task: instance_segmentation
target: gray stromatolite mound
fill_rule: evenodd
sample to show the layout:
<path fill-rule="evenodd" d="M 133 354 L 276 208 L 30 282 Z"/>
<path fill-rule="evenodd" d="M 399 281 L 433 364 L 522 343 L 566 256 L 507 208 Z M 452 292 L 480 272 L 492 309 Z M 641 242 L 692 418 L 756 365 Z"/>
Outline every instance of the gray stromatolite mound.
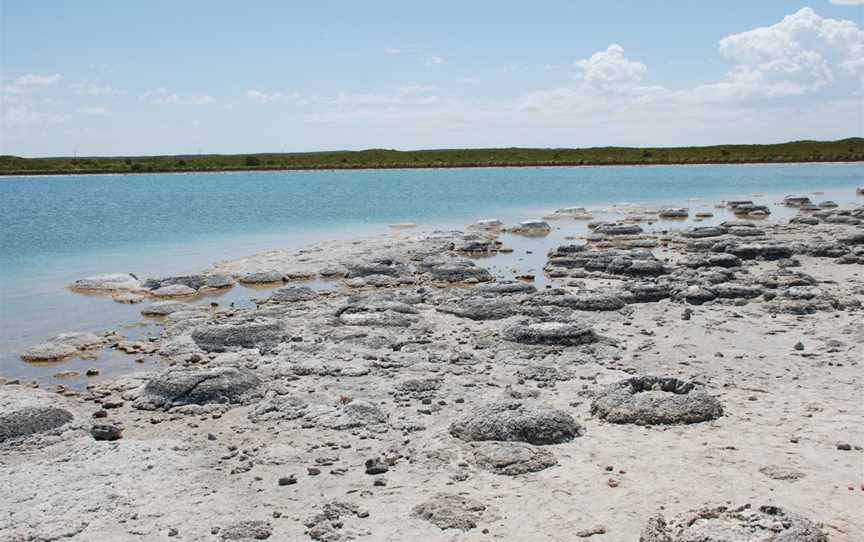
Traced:
<path fill-rule="evenodd" d="M 199 405 L 212 404 L 241 404 L 255 396 L 261 383 L 258 377 L 247 369 L 231 367 L 215 367 L 203 369 L 170 369 L 151 380 L 144 386 L 139 406 L 152 406 L 158 408 L 170 408 L 176 406 L 195 404 Z"/>
<path fill-rule="evenodd" d="M 411 512 L 412 517 L 430 522 L 443 530 L 450 529 L 470 530 L 476 527 L 487 507 L 478 501 L 458 495 L 448 494 L 438 494 L 428 501 L 414 507 Z"/>
<path fill-rule="evenodd" d="M 729 509 L 725 507 L 709 508 L 689 512 L 668 520 L 661 515 L 657 515 L 649 520 L 640 537 L 639 542 L 825 542 L 829 540 L 827 534 L 806 518 L 783 510 L 774 506 L 762 506 L 754 510 L 748 505 L 737 509 Z"/>
<path fill-rule="evenodd" d="M 319 296 L 318 292 L 307 286 L 285 286 L 274 291 L 267 300 L 268 302 L 283 303 L 287 303 L 313 300 Z"/>
<path fill-rule="evenodd" d="M 519 307 L 511 301 L 497 297 L 492 298 L 477 296 L 451 300 L 444 303 L 436 309 L 440 312 L 474 320 L 493 320 L 506 318 L 513 315 Z"/>
<path fill-rule="evenodd" d="M 241 521 L 230 525 L 222 529 L 220 533 L 220 538 L 227 541 L 242 540 L 264 540 L 269 538 L 272 534 L 273 529 L 270 523 L 259 520 L 254 520 L 250 521 Z"/>
<path fill-rule="evenodd" d="M 0 410 L 0 443 L 14 439 L 28 436 L 60 427 L 73 420 L 73 414 L 61 408 L 46 406 L 26 406 L 12 410 Z"/>
<path fill-rule="evenodd" d="M 452 423 L 449 430 L 452 435 L 465 441 L 511 441 L 542 445 L 567 442 L 581 435 L 582 428 L 573 417 L 563 411 L 546 407 L 528 406 L 516 401 L 503 401 L 479 407 L 460 420 Z"/>
<path fill-rule="evenodd" d="M 612 423 L 646 425 L 690 424 L 715 419 L 721 416 L 723 412 L 720 402 L 695 384 L 670 377 L 642 376 L 624 380 L 608 386 L 597 395 L 591 406 L 591 414 Z"/>
<path fill-rule="evenodd" d="M 485 442 L 472 443 L 472 448 L 476 462 L 480 467 L 498 474 L 513 476 L 543 470 L 557 464 L 557 459 L 549 450 L 521 442 L 501 442 L 489 441 Z"/>
<path fill-rule="evenodd" d="M 119 273 L 115 274 L 104 274 L 80 279 L 69 285 L 70 289 L 76 290 L 97 292 L 102 291 L 108 292 L 122 290 L 130 290 L 140 288 L 141 284 L 140 280 L 132 274 L 124 273 Z"/>
<path fill-rule="evenodd" d="M 588 344 L 598 341 L 598 337 L 589 326 L 570 322 L 543 322 L 529 323 L 523 322 L 510 325 L 503 330 L 503 337 L 507 340 L 523 344 L 573 346 Z"/>
<path fill-rule="evenodd" d="M 74 415 L 65 406 L 64 399 L 58 395 L 29 387 L 13 385 L 0 386 L 0 444 L 8 444 L 13 441 L 62 427 L 73 421 Z"/>
<path fill-rule="evenodd" d="M 492 283 L 484 284 L 477 286 L 477 290 L 485 294 L 507 294 L 530 293 L 535 293 L 537 290 L 534 285 L 518 281 L 501 281 Z"/>
<path fill-rule="evenodd" d="M 80 351 L 98 348 L 104 344 L 104 339 L 92 333 L 82 332 L 61 333 L 48 341 L 30 347 L 23 351 L 20 356 L 25 361 L 35 362 L 58 361 L 73 356 Z"/>
<path fill-rule="evenodd" d="M 275 319 L 263 317 L 247 317 L 249 318 L 222 323 L 204 325 L 193 330 L 191 336 L 195 343 L 203 350 L 209 352 L 222 352 L 247 348 L 258 348 L 263 354 L 272 351 L 277 345 L 285 340 L 286 332 L 282 324 Z"/>

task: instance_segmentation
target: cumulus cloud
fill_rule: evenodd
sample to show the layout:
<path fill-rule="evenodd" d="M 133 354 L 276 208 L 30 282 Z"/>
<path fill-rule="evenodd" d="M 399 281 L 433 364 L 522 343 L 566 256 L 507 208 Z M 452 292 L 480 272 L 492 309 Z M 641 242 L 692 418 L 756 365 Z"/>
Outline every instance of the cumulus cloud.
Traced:
<path fill-rule="evenodd" d="M 852 21 L 823 18 L 810 8 L 803 8 L 797 12 L 787 16 L 777 24 L 731 35 L 720 40 L 719 51 L 722 56 L 737 63 L 721 82 L 700 89 L 707 97 L 722 98 L 775 97 L 804 95 L 830 86 L 852 89 L 864 83 L 864 32 Z"/>
<path fill-rule="evenodd" d="M 599 144 L 708 144 L 720 141 L 842 137 L 860 132 L 861 104 L 860 94 L 864 57 L 862 30 L 853 22 L 823 18 L 807 7 L 785 17 L 776 24 L 727 36 L 718 43 L 719 57 L 731 63 L 726 73 L 711 83 L 694 87 L 674 88 L 646 84 L 650 69 L 615 43 L 573 63 L 575 83 L 559 88 L 541 89 L 508 99 L 474 100 L 463 98 L 442 98 L 437 92 L 343 93 L 316 101 L 330 109 L 305 116 L 309 122 L 341 123 L 346 129 L 357 124 L 387 126 L 379 132 L 408 141 L 407 131 L 419 138 L 440 137 L 428 144 L 441 145 L 447 134 L 447 145 L 511 145 L 515 139 L 524 145 Z"/>
<path fill-rule="evenodd" d="M 180 105 L 211 105 L 216 103 L 216 99 L 212 96 L 208 95 L 199 95 L 181 96 L 175 93 L 169 92 L 164 86 L 157 89 L 145 92 L 140 98 L 152 104 L 167 105 L 165 104 Z"/>
<path fill-rule="evenodd" d="M 589 87 L 607 91 L 614 91 L 633 86 L 639 84 L 643 77 L 647 72 L 647 67 L 640 62 L 631 60 L 625 57 L 623 46 L 616 44 L 610 44 L 605 51 L 596 52 L 589 58 L 576 61 L 575 65 L 577 69 L 576 78 Z"/>

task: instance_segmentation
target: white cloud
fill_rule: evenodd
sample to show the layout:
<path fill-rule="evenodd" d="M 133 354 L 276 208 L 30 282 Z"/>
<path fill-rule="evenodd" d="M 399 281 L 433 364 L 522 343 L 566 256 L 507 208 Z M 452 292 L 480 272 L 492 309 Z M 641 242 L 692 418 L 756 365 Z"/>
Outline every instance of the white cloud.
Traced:
<path fill-rule="evenodd" d="M 28 74 L 23 75 L 15 79 L 11 84 L 0 87 L 4 93 L 17 94 L 22 94 L 31 92 L 35 90 L 53 85 L 57 83 L 62 79 L 62 75 L 54 73 L 50 75 Z"/>
<path fill-rule="evenodd" d="M 106 108 L 102 107 L 89 106 L 87 107 L 82 107 L 78 109 L 78 113 L 83 115 L 96 116 L 112 116 L 112 111 Z"/>
<path fill-rule="evenodd" d="M 290 101 L 299 106 L 306 105 L 307 101 L 302 94 L 295 92 L 285 94 L 278 92 L 269 93 L 260 91 L 255 89 L 249 89 L 246 93 L 247 98 L 252 101 L 262 104 L 286 101 Z"/>
<path fill-rule="evenodd" d="M 386 54 L 393 55 L 398 55 L 407 52 L 403 49 L 393 48 L 385 48 L 384 51 Z"/>
<path fill-rule="evenodd" d="M 432 56 L 424 59 L 424 65 L 428 67 L 443 64 L 445 61 L 443 57 L 437 56 Z"/>
<path fill-rule="evenodd" d="M 216 99 L 212 96 L 208 95 L 201 95 L 181 96 L 175 93 L 171 93 L 164 86 L 157 89 L 145 92 L 140 98 L 152 104 L 167 105 L 165 104 L 186 105 L 211 105 L 216 103 Z"/>
<path fill-rule="evenodd" d="M 434 104 L 439 102 L 440 98 L 432 93 L 437 88 L 421 85 L 401 86 L 391 93 L 358 93 L 340 92 L 333 96 L 320 96 L 315 98 L 315 103 L 339 107 L 344 111 L 350 109 L 366 107 L 399 106 L 409 105 L 414 106 Z"/>
<path fill-rule="evenodd" d="M 103 97 L 111 97 L 120 94 L 120 92 L 108 85 L 104 85 L 94 81 L 83 81 L 81 82 L 72 84 L 71 87 L 80 95 Z"/>
<path fill-rule="evenodd" d="M 578 71 L 576 78 L 583 82 L 587 87 L 605 91 L 613 91 L 636 85 L 640 82 L 647 71 L 647 67 L 640 62 L 627 59 L 624 55 L 624 50 L 622 46 L 617 44 L 610 44 L 605 51 L 596 52 L 589 58 L 576 61 L 575 65 Z"/>
<path fill-rule="evenodd" d="M 830 4 L 831 3 L 835 5 L 848 6 L 864 5 L 864 0 L 830 0 Z"/>
<path fill-rule="evenodd" d="M 329 98 L 318 98 L 317 103 L 331 108 L 305 116 L 307 122 L 337 124 L 341 129 L 335 132 L 348 137 L 353 129 L 366 139 L 370 125 L 387 140 L 367 141 L 363 144 L 385 146 L 395 141 L 422 146 L 499 145 L 591 145 L 614 144 L 650 145 L 705 144 L 733 141 L 759 141 L 842 137 L 861 133 L 860 76 L 863 59 L 861 30 L 854 22 L 824 19 L 808 8 L 792 14 L 776 24 L 729 36 L 720 41 L 720 57 L 733 62 L 727 74 L 706 85 L 676 89 L 646 84 L 648 66 L 627 56 L 622 46 L 614 44 L 574 63 L 576 82 L 568 87 L 536 90 L 514 98 L 491 101 L 444 98 L 433 90 L 357 94 L 344 92 Z"/>
<path fill-rule="evenodd" d="M 707 97 L 717 99 L 737 98 L 799 96 L 830 87 L 853 91 L 864 83 L 864 32 L 853 21 L 822 18 L 810 8 L 803 8 L 797 12 L 787 16 L 777 24 L 731 35 L 720 41 L 719 51 L 722 56 L 737 63 L 722 82 L 703 86 L 699 91 Z"/>

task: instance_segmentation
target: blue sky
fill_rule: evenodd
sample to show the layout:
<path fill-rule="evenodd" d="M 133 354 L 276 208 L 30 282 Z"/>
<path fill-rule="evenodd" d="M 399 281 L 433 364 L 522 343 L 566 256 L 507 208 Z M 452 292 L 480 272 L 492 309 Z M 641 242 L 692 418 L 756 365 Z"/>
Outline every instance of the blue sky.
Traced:
<path fill-rule="evenodd" d="M 0 153 L 27 156 L 228 153 L 346 149 L 514 146 L 675 145 L 771 142 L 805 138 L 826 139 L 864 135 L 864 0 L 725 0 L 721 2 L 673 0 L 568 1 L 304 2 L 164 2 L 0 0 Z"/>

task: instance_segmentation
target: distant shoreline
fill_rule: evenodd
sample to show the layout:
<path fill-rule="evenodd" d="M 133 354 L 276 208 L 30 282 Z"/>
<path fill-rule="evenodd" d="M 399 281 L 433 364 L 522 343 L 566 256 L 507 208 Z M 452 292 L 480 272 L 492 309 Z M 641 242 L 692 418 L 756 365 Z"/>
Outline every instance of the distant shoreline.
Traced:
<path fill-rule="evenodd" d="M 712 162 L 662 163 L 616 163 L 594 164 L 565 163 L 557 164 L 537 164 L 533 163 L 490 165 L 483 164 L 439 165 L 350 166 L 346 167 L 263 167 L 196 169 L 182 168 L 147 171 L 86 170 L 76 171 L 70 170 L 62 171 L 57 170 L 33 171 L 0 171 L 0 177 L 61 176 L 91 175 L 106 176 L 112 175 L 125 176 L 165 174 L 201 174 L 287 172 L 318 172 L 423 170 L 478 169 L 579 168 L 599 168 L 630 167 L 634 168 L 716 166 L 803 165 L 843 165 L 864 164 L 864 159 L 850 160 L 772 161 Z"/>
<path fill-rule="evenodd" d="M 365 170 L 506 168 L 709 165 L 840 163 L 864 163 L 864 138 L 854 137 L 835 141 L 797 141 L 775 144 L 745 145 L 719 145 L 699 147 L 660 147 L 522 148 L 450 149 L 403 151 L 385 149 L 371 149 L 359 151 L 334 151 L 330 152 L 185 155 L 23 158 L 15 156 L 0 156 L 0 176 L 45 175 L 191 173 L 208 173 L 278 171 L 348 171 Z"/>

